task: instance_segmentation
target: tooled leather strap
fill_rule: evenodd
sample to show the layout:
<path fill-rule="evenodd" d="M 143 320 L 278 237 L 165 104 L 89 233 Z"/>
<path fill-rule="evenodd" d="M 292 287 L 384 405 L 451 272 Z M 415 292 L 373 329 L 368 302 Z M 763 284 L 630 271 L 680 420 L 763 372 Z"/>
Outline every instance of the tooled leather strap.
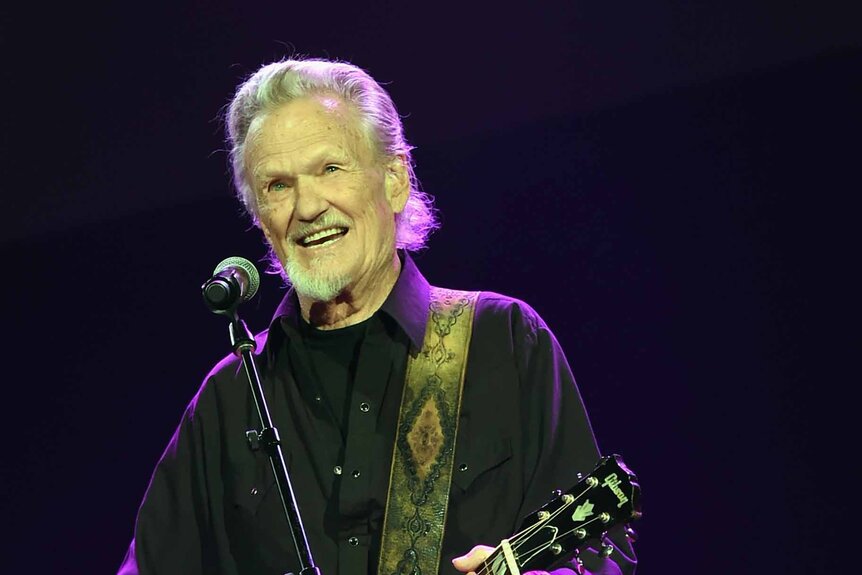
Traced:
<path fill-rule="evenodd" d="M 475 308 L 478 292 L 464 292 L 432 287 L 428 322 L 422 348 L 419 352 L 409 358 L 392 462 L 387 506 L 385 514 L 378 571 L 379 575 L 437 575 L 438 571 L 451 482 L 464 376 Z"/>

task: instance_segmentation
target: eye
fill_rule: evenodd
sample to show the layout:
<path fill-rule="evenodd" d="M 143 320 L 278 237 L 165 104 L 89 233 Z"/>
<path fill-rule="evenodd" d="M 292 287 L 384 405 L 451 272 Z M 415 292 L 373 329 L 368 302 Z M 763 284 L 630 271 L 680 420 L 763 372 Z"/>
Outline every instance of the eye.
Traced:
<path fill-rule="evenodd" d="M 278 193 L 286 191 L 289 187 L 287 183 L 281 180 L 277 180 L 270 183 L 267 187 L 267 193 Z"/>
<path fill-rule="evenodd" d="M 324 171 L 326 173 L 334 173 L 341 170 L 339 169 L 342 169 L 338 166 L 333 164 L 329 164 L 325 166 Z"/>

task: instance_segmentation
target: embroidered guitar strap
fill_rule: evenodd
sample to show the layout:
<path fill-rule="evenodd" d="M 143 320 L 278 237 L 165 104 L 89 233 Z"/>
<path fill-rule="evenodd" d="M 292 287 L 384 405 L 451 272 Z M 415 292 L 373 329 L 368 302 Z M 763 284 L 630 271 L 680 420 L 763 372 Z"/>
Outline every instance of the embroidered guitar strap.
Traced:
<path fill-rule="evenodd" d="M 418 353 L 409 357 L 393 455 L 387 504 L 385 513 L 378 575 L 437 575 L 439 564 L 451 482 L 464 376 L 475 308 L 478 292 L 463 292 L 432 287 L 428 322 L 422 348 Z"/>

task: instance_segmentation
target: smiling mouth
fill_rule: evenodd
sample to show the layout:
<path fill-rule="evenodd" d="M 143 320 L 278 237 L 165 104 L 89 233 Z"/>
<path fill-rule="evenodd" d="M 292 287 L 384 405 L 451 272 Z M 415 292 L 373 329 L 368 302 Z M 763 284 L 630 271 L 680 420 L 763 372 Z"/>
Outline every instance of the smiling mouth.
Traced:
<path fill-rule="evenodd" d="M 306 248 L 323 246 L 334 242 L 341 238 L 348 232 L 348 228 L 342 227 L 333 227 L 320 230 L 300 238 L 296 241 L 300 246 Z"/>

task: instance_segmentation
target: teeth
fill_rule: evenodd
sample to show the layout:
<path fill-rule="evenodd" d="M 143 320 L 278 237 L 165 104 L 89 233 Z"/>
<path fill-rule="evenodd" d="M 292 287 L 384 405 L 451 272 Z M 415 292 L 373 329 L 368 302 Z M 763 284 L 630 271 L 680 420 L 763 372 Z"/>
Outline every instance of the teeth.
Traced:
<path fill-rule="evenodd" d="M 340 234 L 346 230 L 345 228 L 329 228 L 314 233 L 301 239 L 300 242 L 304 245 L 320 240 L 327 237 L 327 236 Z"/>

